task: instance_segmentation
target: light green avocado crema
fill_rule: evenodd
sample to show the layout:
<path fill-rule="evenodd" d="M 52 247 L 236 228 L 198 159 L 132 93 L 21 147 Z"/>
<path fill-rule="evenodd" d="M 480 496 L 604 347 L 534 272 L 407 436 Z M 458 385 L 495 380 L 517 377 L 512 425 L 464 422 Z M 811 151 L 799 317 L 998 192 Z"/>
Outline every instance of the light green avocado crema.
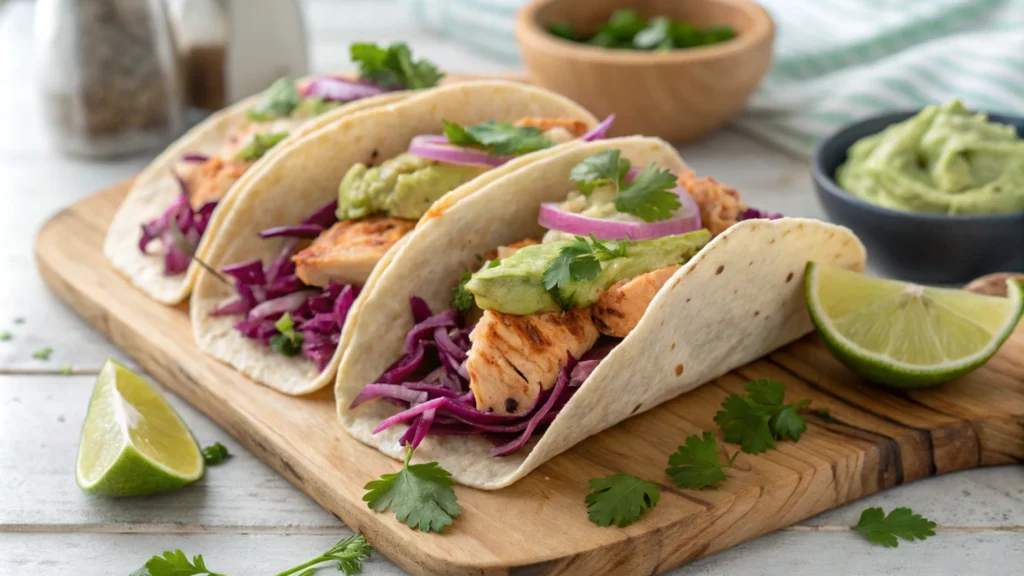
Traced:
<path fill-rule="evenodd" d="M 445 194 L 481 174 L 486 169 L 481 167 L 444 164 L 414 155 L 405 153 L 388 160 L 375 168 L 359 163 L 349 169 L 339 186 L 337 215 L 339 219 L 357 219 L 380 213 L 403 219 L 417 220 L 423 216 L 433 203 Z"/>
<path fill-rule="evenodd" d="M 543 275 L 564 248 L 571 244 L 572 240 L 556 240 L 522 248 L 493 267 L 485 267 L 473 275 L 464 287 L 475 297 L 477 307 L 515 315 L 525 315 L 562 310 L 555 296 L 544 287 Z M 575 281 L 559 290 L 558 299 L 574 307 L 585 307 L 595 304 L 603 291 L 621 280 L 633 278 L 652 271 L 686 262 L 710 241 L 710 233 L 703 229 L 694 232 L 629 243 L 625 256 L 601 261 L 601 272 L 592 280 Z"/>
<path fill-rule="evenodd" d="M 990 122 L 985 114 L 971 112 L 957 99 L 943 106 L 928 106 L 909 120 L 890 126 L 880 133 L 863 138 L 849 148 L 847 161 L 839 167 L 836 174 L 837 184 L 851 194 L 875 205 L 898 210 L 955 215 L 1007 213 L 1024 210 L 1024 143 L 1013 126 Z"/>

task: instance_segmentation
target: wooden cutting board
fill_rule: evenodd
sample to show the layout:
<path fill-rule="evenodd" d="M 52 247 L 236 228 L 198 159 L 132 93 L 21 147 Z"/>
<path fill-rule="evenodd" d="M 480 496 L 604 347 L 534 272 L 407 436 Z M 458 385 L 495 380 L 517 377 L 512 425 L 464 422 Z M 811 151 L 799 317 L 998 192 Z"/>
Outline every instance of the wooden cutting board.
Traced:
<path fill-rule="evenodd" d="M 50 288 L 162 383 L 223 426 L 256 455 L 336 515 L 404 569 L 415 574 L 615 575 L 659 573 L 778 529 L 872 493 L 929 476 L 976 467 L 1024 461 L 1024 329 L 1018 331 L 985 367 L 962 379 L 931 390 L 904 392 L 887 390 L 862 381 L 832 358 L 815 334 L 579 444 L 509 488 L 492 492 L 456 487 L 462 514 L 443 535 L 414 532 L 388 514 L 373 513 L 361 500 L 365 482 L 400 468 L 399 463 L 349 438 L 336 423 L 331 390 L 299 398 L 285 396 L 254 383 L 201 353 L 193 344 L 186 306 L 166 307 L 153 302 L 112 269 L 101 253 L 104 232 L 128 186 L 124 184 L 89 197 L 55 215 L 39 232 L 36 249 L 39 270 Z M 781 442 L 778 449 L 759 456 L 740 455 L 720 488 L 697 491 L 675 489 L 664 474 L 669 455 L 687 435 L 716 428 L 712 419 L 722 399 L 755 378 L 773 378 L 785 383 L 788 402 L 809 397 L 818 412 L 808 414 L 809 430 L 798 443 Z M 661 502 L 636 524 L 623 529 L 598 527 L 588 521 L 584 502 L 589 478 L 627 472 L 662 484 Z"/>

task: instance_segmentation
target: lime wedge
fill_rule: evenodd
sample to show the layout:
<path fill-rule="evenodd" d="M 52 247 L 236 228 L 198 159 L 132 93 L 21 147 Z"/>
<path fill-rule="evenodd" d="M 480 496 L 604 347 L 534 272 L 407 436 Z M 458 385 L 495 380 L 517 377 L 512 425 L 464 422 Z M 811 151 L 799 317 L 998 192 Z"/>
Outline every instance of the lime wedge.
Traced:
<path fill-rule="evenodd" d="M 202 477 L 205 467 L 199 447 L 186 425 L 156 389 L 138 375 L 113 360 L 108 360 L 98 376 L 91 399 L 82 434 L 76 465 L 76 481 L 84 491 L 100 494 L 119 496 L 142 495 L 179 487 L 195 481 Z"/>
<path fill-rule="evenodd" d="M 1018 281 L 1007 281 L 1008 297 L 1000 298 L 959 290 L 934 288 L 870 277 L 851 271 L 811 263 L 807 267 L 805 281 L 806 295 L 811 318 L 835 356 L 853 370 L 872 381 L 902 388 L 924 387 L 946 381 L 968 373 L 985 363 L 1012 333 L 1024 309 L 1024 289 Z"/>

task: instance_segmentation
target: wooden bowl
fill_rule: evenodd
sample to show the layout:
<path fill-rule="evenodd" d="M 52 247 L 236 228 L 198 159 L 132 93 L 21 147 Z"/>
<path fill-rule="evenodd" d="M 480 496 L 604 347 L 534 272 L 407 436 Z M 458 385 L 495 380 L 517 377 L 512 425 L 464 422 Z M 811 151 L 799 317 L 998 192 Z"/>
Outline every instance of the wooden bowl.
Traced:
<path fill-rule="evenodd" d="M 711 133 L 740 112 L 771 65 L 774 25 L 764 8 L 748 0 L 536 0 L 520 11 L 516 24 L 516 34 L 526 66 L 535 82 L 578 101 L 599 117 L 616 114 L 612 135 L 639 134 L 657 136 L 676 143 L 686 142 Z M 554 21 L 567 21 L 583 32 L 592 33 L 617 8 L 634 8 L 647 17 L 659 15 L 690 22 L 701 27 L 718 24 L 730 25 L 738 36 L 725 42 L 707 47 L 653 52 L 601 48 L 564 40 L 547 32 L 546 27 Z"/>

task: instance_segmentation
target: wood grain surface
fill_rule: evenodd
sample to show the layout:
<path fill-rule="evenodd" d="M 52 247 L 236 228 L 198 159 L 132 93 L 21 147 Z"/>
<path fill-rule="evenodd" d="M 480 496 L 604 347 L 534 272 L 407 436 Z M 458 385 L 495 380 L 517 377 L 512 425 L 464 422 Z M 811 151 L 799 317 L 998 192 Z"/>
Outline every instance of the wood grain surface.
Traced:
<path fill-rule="evenodd" d="M 813 335 L 670 402 L 584 441 L 511 487 L 494 493 L 456 487 L 463 513 L 444 535 L 415 533 L 387 514 L 373 513 L 361 500 L 365 482 L 398 468 L 400 464 L 347 437 L 335 421 L 333 402 L 329 391 L 299 398 L 285 397 L 249 381 L 194 348 L 185 307 L 167 308 L 152 302 L 111 269 L 100 251 L 105 228 L 127 188 L 123 185 L 94 195 L 60 212 L 41 229 L 36 244 L 37 265 L 48 286 L 156 378 L 220 424 L 259 457 L 369 540 L 385 555 L 413 574 L 646 574 L 660 572 L 786 526 L 865 495 L 928 476 L 974 467 L 1024 461 L 1024 331 L 1018 330 L 994 359 L 976 373 L 933 390 L 893 392 L 863 382 L 835 361 Z M 673 488 L 663 473 L 669 453 L 690 433 L 714 429 L 713 416 L 721 400 L 752 378 L 775 377 L 786 385 L 787 401 L 810 397 L 813 408 L 828 410 L 808 415 L 809 429 L 799 443 L 780 442 L 779 449 L 760 456 L 741 455 L 720 489 L 692 491 Z M 588 522 L 583 502 L 589 478 L 618 472 L 629 472 L 662 484 L 662 501 L 638 523 L 624 529 L 600 528 Z"/>

